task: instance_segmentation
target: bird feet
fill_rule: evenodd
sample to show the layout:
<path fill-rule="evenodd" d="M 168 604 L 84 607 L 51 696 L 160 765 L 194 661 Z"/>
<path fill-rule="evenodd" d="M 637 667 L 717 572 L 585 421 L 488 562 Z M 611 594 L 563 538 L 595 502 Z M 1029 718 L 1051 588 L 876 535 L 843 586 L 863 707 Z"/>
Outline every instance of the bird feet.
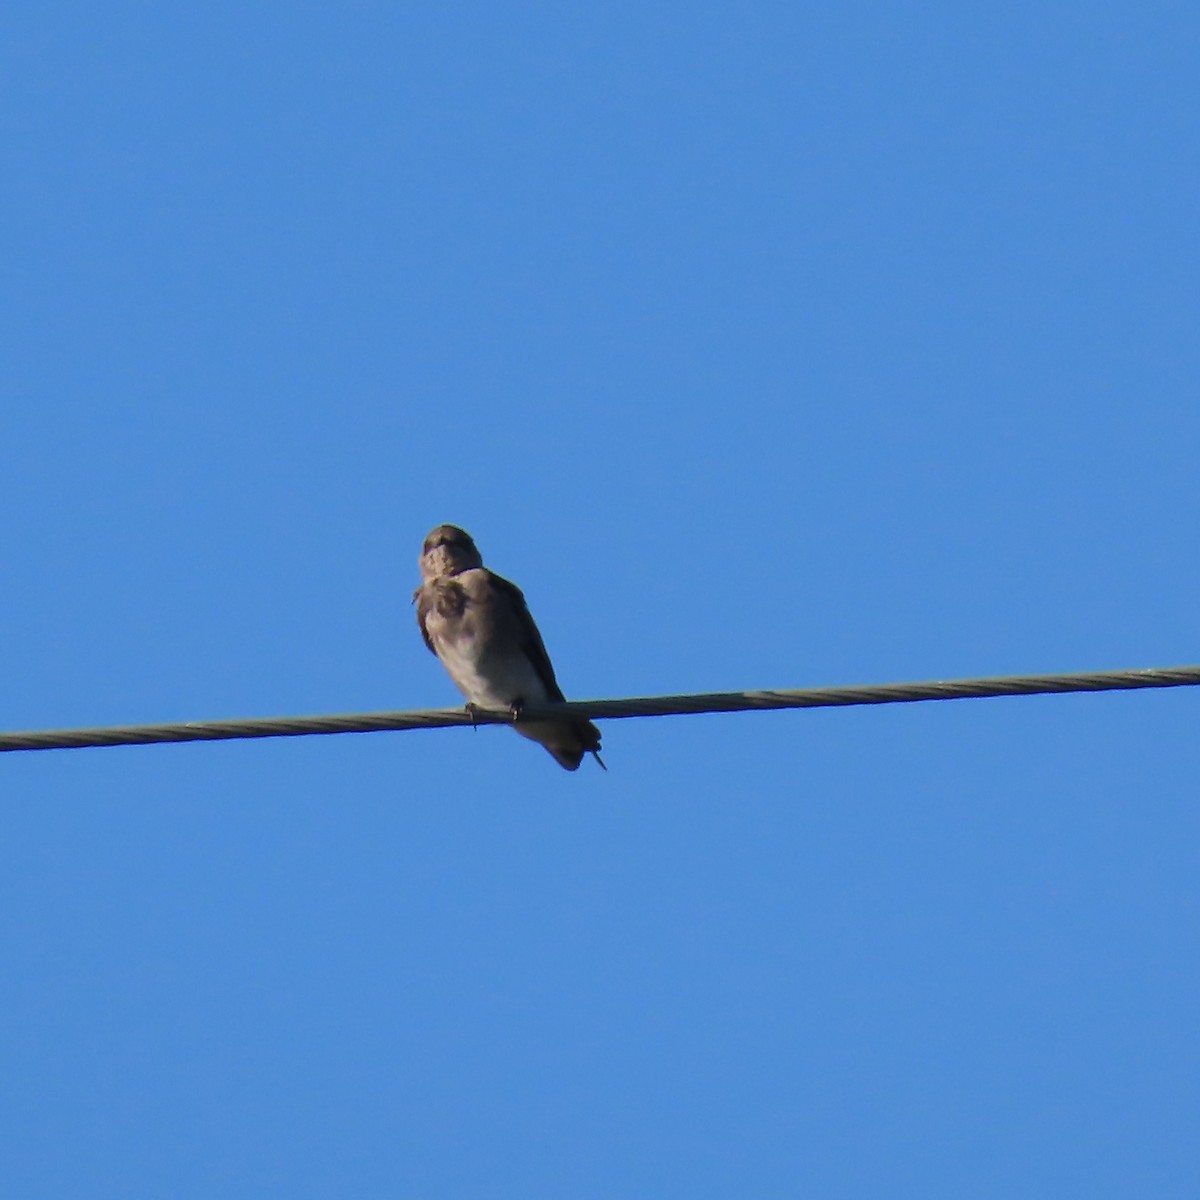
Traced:
<path fill-rule="evenodd" d="M 524 707 L 524 699 L 519 697 L 509 705 L 510 718 L 514 723 L 519 720 Z M 478 728 L 477 719 L 478 714 L 484 710 L 478 705 L 473 702 L 466 702 L 465 709 L 470 718 L 473 728 Z"/>

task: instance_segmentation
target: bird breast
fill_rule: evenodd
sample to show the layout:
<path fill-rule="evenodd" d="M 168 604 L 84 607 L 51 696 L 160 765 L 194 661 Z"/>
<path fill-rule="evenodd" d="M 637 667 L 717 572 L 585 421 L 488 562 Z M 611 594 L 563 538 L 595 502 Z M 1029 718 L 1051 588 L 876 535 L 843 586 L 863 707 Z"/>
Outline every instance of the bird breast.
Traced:
<path fill-rule="evenodd" d="M 506 708 L 518 700 L 533 705 L 545 702 L 548 698 L 544 683 L 506 621 L 499 620 L 485 580 L 461 577 L 432 580 L 435 591 L 434 603 L 426 619 L 426 626 L 438 656 L 454 682 L 468 700 L 483 707 Z"/>

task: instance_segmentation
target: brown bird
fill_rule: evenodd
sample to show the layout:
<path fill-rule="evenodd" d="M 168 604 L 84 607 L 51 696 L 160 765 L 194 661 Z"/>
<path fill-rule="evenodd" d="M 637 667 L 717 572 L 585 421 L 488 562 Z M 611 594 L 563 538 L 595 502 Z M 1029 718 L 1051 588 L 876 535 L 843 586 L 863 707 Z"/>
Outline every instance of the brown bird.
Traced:
<path fill-rule="evenodd" d="M 576 771 L 585 752 L 591 752 L 602 767 L 599 729 L 587 719 L 521 720 L 521 708 L 565 701 L 540 634 L 520 589 L 482 566 L 482 558 L 471 537 L 459 527 L 443 523 L 426 537 L 419 562 L 423 582 L 414 594 L 422 637 L 468 701 L 467 708 L 507 708 L 513 715 L 515 732 L 542 744 L 564 769 Z"/>

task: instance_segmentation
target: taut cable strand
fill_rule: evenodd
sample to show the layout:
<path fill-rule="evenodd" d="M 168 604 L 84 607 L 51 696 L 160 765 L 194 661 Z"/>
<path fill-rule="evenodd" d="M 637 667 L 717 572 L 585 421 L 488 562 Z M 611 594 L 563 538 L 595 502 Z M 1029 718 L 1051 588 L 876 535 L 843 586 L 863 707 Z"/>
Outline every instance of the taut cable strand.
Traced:
<path fill-rule="evenodd" d="M 861 686 L 751 691 L 584 701 L 522 709 L 521 720 L 566 716 L 606 719 L 766 710 L 856 706 L 974 698 L 1182 687 L 1200 685 L 1200 665 L 1084 673 L 992 677 Z M 510 712 L 458 708 L 304 717 L 264 718 L 22 732 L 0 734 L 0 752 L 391 731 L 512 723 Z"/>

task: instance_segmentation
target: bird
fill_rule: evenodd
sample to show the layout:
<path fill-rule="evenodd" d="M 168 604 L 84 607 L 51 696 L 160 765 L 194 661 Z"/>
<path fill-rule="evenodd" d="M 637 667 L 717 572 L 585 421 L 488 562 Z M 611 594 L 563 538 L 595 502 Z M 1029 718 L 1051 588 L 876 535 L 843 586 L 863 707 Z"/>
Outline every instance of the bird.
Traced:
<path fill-rule="evenodd" d="M 512 713 L 514 731 L 541 744 L 565 770 L 576 771 L 588 751 L 606 771 L 600 755 L 600 730 L 584 717 L 566 717 L 549 720 L 522 720 L 523 707 L 565 702 L 541 636 L 519 587 L 484 567 L 482 557 L 470 535 L 456 525 L 441 524 L 426 536 L 419 560 L 422 582 L 414 593 L 418 622 L 426 647 L 435 654 L 467 700 L 467 708 L 506 708 Z"/>

